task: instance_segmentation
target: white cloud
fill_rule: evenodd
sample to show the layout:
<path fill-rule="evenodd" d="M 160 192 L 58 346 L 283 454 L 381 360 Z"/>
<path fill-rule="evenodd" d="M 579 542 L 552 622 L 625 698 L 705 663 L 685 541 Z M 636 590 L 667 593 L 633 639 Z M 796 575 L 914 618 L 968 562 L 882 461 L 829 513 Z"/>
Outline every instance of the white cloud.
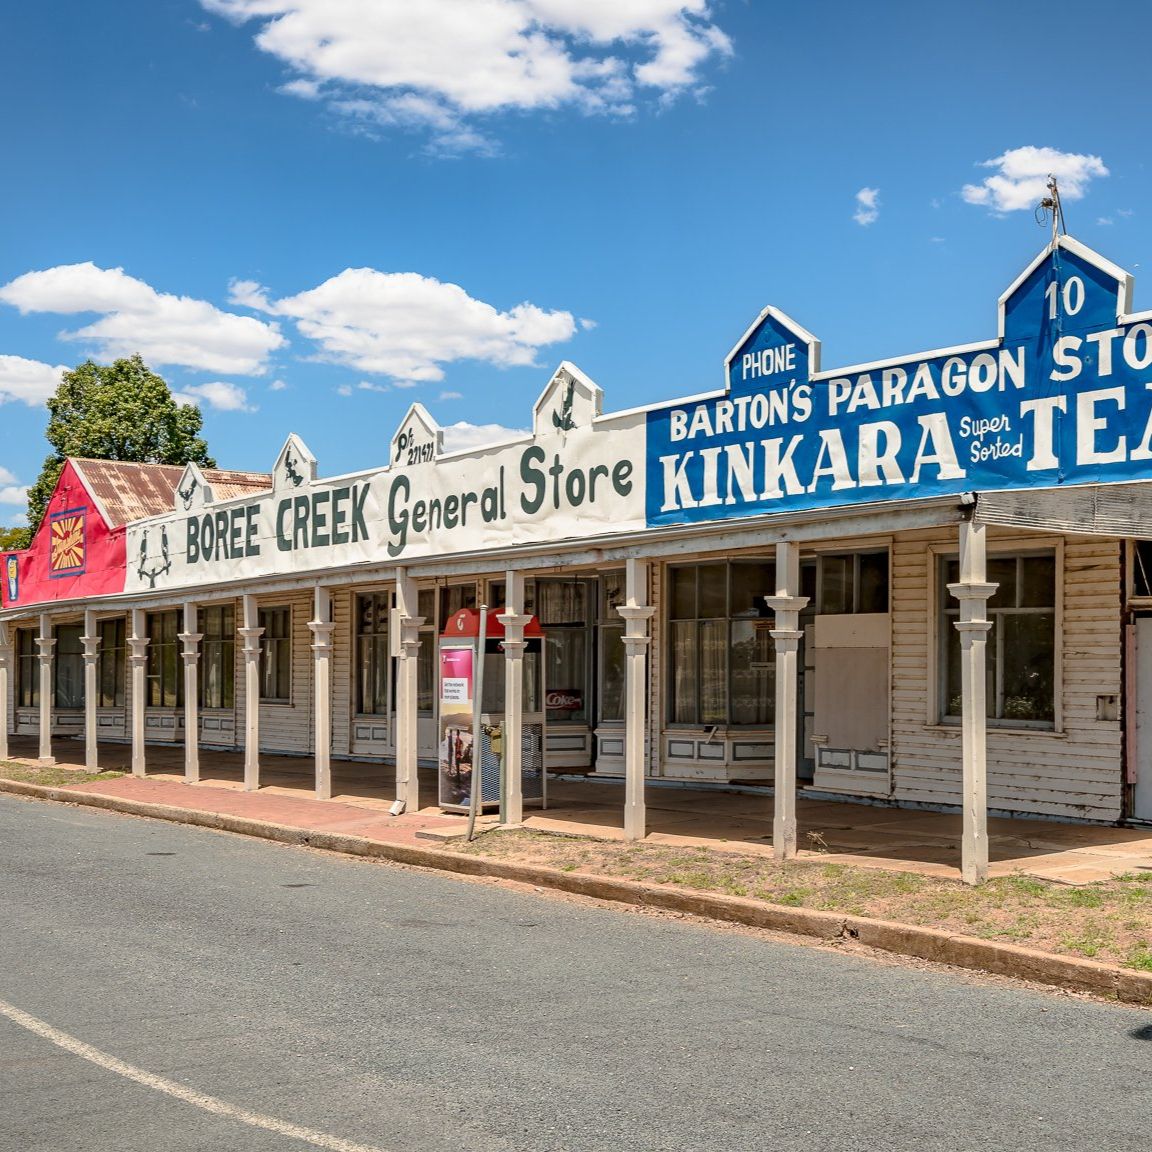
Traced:
<path fill-rule="evenodd" d="M 217 372 L 256 375 L 264 372 L 268 355 L 286 343 L 275 324 L 222 311 L 205 301 L 162 293 L 118 268 L 104 269 L 89 262 L 27 273 L 0 288 L 0 300 L 26 313 L 100 313 L 102 318 L 81 328 L 61 334 L 61 338 L 91 345 L 102 358 L 111 359 L 139 353 L 151 366 L 174 365 Z"/>
<path fill-rule="evenodd" d="M 1009 151 L 979 166 L 999 170 L 978 185 L 966 184 L 961 191 L 962 199 L 971 204 L 988 206 L 997 212 L 1034 209 L 1047 194 L 1047 179 L 1050 174 L 1057 178 L 1060 195 L 1064 201 L 1081 200 L 1092 178 L 1109 176 L 1109 171 L 1099 156 L 1063 152 L 1047 147 L 1024 146 Z"/>
<path fill-rule="evenodd" d="M 566 311 L 548 311 L 524 302 L 505 312 L 472 297 L 460 286 L 412 273 L 386 273 L 369 268 L 347 269 L 311 290 L 272 302 L 261 289 L 268 311 L 294 319 L 301 334 L 318 344 L 322 360 L 387 377 L 395 387 L 443 379 L 442 365 L 469 358 L 502 367 L 534 365 L 538 348 L 570 339 L 576 332 L 575 319 Z"/>
<path fill-rule="evenodd" d="M 279 392 L 287 389 L 288 385 L 283 379 L 275 379 L 268 386 L 268 390 L 274 392 Z"/>
<path fill-rule="evenodd" d="M 1096 219 L 1096 224 L 1099 226 L 1110 226 L 1114 224 L 1114 220 L 1112 218 L 1103 216 Z"/>
<path fill-rule="evenodd" d="M 439 396 L 439 401 L 450 401 L 463 399 L 463 394 L 455 391 L 442 391 Z"/>
<path fill-rule="evenodd" d="M 0 404 L 10 401 L 21 401 L 30 406 L 38 406 L 48 400 L 55 392 L 61 381 L 62 373 L 69 369 L 61 365 L 54 366 L 17 356 L 0 354 Z"/>
<path fill-rule="evenodd" d="M 443 451 L 448 452 L 465 451 L 530 435 L 530 430 L 510 428 L 495 423 L 491 424 L 478 425 L 463 421 L 444 427 Z"/>
<path fill-rule="evenodd" d="M 270 306 L 265 291 L 256 281 L 238 279 L 234 279 L 229 282 L 228 300 L 231 304 L 259 311 L 266 312 L 270 310 Z"/>
<path fill-rule="evenodd" d="M 862 226 L 868 226 L 875 222 L 879 215 L 879 189 L 864 187 L 855 194 L 856 208 L 852 218 Z"/>
<path fill-rule="evenodd" d="M 336 390 L 337 394 L 343 397 L 349 397 L 353 395 L 353 388 L 349 385 L 339 385 Z"/>
<path fill-rule="evenodd" d="M 419 0 L 200 0 L 205 8 L 238 24 L 258 20 L 257 46 L 287 64 L 296 76 L 280 90 L 308 99 L 327 98 L 338 111 L 357 119 L 430 128 L 443 148 L 490 149 L 488 138 L 464 124 L 470 117 L 504 111 L 574 107 L 586 113 L 630 114 L 637 99 L 652 93 L 660 102 L 681 92 L 700 89 L 700 70 L 710 59 L 731 54 L 731 41 L 711 19 L 710 0 Z"/>
<path fill-rule="evenodd" d="M 246 390 L 236 385 L 221 380 L 186 386 L 173 396 L 178 402 L 202 405 L 205 404 L 211 408 L 220 411 L 255 412 L 256 408 L 249 405 Z"/>
<path fill-rule="evenodd" d="M 26 504 L 27 500 L 28 487 L 19 484 L 15 475 L 5 467 L 0 466 L 0 504 L 21 506 Z"/>

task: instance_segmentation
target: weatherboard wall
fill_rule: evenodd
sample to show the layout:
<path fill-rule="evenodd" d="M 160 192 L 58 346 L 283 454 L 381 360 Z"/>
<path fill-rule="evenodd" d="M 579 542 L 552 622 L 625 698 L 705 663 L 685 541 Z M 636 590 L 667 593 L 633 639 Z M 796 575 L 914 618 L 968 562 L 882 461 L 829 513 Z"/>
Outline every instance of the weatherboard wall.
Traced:
<path fill-rule="evenodd" d="M 1056 731 L 1007 729 L 990 723 L 987 737 L 988 803 L 991 809 L 1067 818 L 1114 821 L 1120 818 L 1122 793 L 1122 721 L 1097 719 L 1098 698 L 1121 695 L 1121 543 L 1115 540 L 1001 532 L 990 533 L 989 551 L 1002 547 L 1051 548 L 1055 542 L 1062 557 L 1059 585 L 1063 603 L 1058 606 L 1059 710 Z M 938 601 L 935 570 L 937 557 L 957 550 L 953 533 L 934 531 L 905 534 L 895 541 L 892 551 L 893 620 L 892 699 L 893 800 L 933 805 L 958 805 L 961 801 L 961 734 L 958 726 L 936 723 Z"/>

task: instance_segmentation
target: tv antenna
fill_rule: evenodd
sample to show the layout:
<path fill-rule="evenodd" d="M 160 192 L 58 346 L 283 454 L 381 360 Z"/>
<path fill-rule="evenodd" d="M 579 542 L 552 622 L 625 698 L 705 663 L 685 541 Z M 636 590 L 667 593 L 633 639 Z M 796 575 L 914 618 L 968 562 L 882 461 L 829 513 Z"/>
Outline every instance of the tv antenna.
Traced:
<path fill-rule="evenodd" d="M 1052 240 L 1054 244 L 1060 235 L 1067 233 L 1061 198 L 1058 189 L 1057 178 L 1050 173 L 1047 179 L 1048 194 L 1041 200 L 1035 210 L 1035 217 L 1038 224 L 1042 226 L 1050 222 L 1052 233 Z"/>

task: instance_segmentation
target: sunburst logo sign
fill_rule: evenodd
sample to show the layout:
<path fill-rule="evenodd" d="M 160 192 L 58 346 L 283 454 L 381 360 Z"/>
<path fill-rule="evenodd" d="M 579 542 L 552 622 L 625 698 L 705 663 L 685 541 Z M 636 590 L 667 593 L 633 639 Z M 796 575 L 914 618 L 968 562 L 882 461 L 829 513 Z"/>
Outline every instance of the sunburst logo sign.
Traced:
<path fill-rule="evenodd" d="M 51 515 L 50 532 L 51 549 L 50 556 L 50 576 L 54 578 L 80 574 L 86 570 L 85 509 L 75 509 Z"/>

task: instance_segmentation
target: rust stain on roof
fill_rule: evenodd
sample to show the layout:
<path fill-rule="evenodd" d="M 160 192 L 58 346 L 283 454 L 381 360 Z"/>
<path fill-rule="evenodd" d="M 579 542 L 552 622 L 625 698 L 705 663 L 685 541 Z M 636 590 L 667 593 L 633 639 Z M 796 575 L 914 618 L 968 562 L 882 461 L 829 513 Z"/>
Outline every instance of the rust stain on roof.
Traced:
<path fill-rule="evenodd" d="M 111 529 L 134 521 L 174 511 L 177 485 L 184 472 L 184 466 L 73 458 L 72 463 L 93 495 L 105 509 Z M 202 473 L 216 500 L 226 500 L 271 490 L 271 474 L 215 469 L 201 469 Z"/>

